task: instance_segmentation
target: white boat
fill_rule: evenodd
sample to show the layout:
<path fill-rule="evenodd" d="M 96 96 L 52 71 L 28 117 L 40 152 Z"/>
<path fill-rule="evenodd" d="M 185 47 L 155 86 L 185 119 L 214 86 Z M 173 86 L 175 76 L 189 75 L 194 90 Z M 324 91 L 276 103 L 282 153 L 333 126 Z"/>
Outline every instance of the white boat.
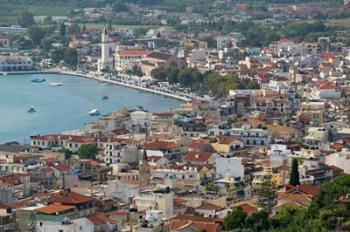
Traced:
<path fill-rule="evenodd" d="M 100 111 L 99 113 L 98 109 L 94 109 L 90 111 L 87 113 L 91 116 L 96 116 L 100 115 Z"/>
<path fill-rule="evenodd" d="M 35 109 L 32 105 L 31 107 L 27 109 L 28 114 L 29 113 L 33 113 L 37 111 Z"/>
<path fill-rule="evenodd" d="M 60 86 L 63 84 L 60 82 L 50 82 L 49 85 L 52 86 Z"/>

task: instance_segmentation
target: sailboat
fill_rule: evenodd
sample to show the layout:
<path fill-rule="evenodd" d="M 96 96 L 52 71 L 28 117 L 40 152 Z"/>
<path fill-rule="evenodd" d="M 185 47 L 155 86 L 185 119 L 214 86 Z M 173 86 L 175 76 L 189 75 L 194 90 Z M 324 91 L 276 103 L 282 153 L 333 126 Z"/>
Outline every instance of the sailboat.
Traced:
<path fill-rule="evenodd" d="M 107 100 L 109 98 L 106 93 L 107 92 L 106 87 L 107 89 L 107 85 L 105 85 L 103 91 L 103 95 L 102 93 L 103 97 L 102 95 L 102 100 Z"/>

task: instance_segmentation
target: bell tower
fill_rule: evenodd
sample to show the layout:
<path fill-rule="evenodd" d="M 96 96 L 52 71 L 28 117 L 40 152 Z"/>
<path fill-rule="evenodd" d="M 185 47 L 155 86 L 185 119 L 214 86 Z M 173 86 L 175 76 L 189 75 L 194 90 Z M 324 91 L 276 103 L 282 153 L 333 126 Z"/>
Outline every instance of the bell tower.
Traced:
<path fill-rule="evenodd" d="M 147 143 L 148 135 L 148 126 L 145 122 L 145 142 L 143 146 L 143 152 L 142 157 L 139 164 L 139 182 L 147 185 L 150 183 L 150 169 L 148 161 L 147 153 L 145 145 Z"/>

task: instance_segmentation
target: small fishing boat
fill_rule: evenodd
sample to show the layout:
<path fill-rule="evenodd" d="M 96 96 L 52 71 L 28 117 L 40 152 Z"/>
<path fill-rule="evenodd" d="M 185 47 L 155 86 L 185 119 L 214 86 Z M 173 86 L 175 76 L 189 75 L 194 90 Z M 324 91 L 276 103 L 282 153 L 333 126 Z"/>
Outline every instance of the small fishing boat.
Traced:
<path fill-rule="evenodd" d="M 98 109 L 94 109 L 90 111 L 87 113 L 91 116 L 97 116 L 101 114 Z"/>
<path fill-rule="evenodd" d="M 32 80 L 31 81 L 31 82 L 36 83 L 41 83 L 46 81 L 47 80 L 43 78 L 41 79 L 37 78 Z"/>
<path fill-rule="evenodd" d="M 107 100 L 108 98 L 108 96 L 104 95 L 102 98 L 102 100 Z"/>
<path fill-rule="evenodd" d="M 62 82 L 50 82 L 49 85 L 52 86 L 61 86 L 62 84 Z"/>
<path fill-rule="evenodd" d="M 35 108 L 32 106 L 28 108 L 27 111 L 28 113 L 32 113 L 36 112 Z"/>

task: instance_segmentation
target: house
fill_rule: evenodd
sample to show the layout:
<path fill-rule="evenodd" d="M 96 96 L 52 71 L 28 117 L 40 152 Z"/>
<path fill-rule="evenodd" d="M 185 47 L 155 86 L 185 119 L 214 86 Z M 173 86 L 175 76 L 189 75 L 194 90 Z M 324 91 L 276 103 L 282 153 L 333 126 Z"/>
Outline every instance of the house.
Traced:
<path fill-rule="evenodd" d="M 84 217 L 89 216 L 95 213 L 96 209 L 95 204 L 92 197 L 83 195 L 79 193 L 69 190 L 71 189 L 66 189 L 56 192 L 52 193 L 49 198 L 51 203 L 55 204 L 60 204 L 66 206 L 73 206 L 77 209 L 76 214 L 79 217 Z"/>
<path fill-rule="evenodd" d="M 303 102 L 297 115 L 298 118 L 300 122 L 305 122 L 309 123 L 314 122 L 319 124 L 324 122 L 325 114 L 325 102 L 319 102 L 313 101 L 315 102 Z"/>
<path fill-rule="evenodd" d="M 179 145 L 173 142 L 170 142 L 162 140 L 156 140 L 152 142 L 150 142 L 145 144 L 145 148 L 147 149 L 147 155 L 148 153 L 149 155 L 148 150 L 153 151 L 160 151 L 163 153 L 164 157 L 168 158 L 170 160 L 175 158 L 179 158 L 184 153 L 184 149 Z"/>
<path fill-rule="evenodd" d="M 276 124 L 271 125 L 270 123 L 270 125 L 266 125 L 267 128 L 272 137 L 272 139 L 277 140 L 291 141 L 295 141 L 299 140 L 301 134 L 300 131 L 291 127 L 283 126 Z"/>
<path fill-rule="evenodd" d="M 214 153 L 206 152 L 196 152 L 195 151 L 187 153 L 183 159 L 186 164 L 194 165 L 198 165 L 213 164 L 215 163 L 215 157 Z"/>
<path fill-rule="evenodd" d="M 172 218 L 169 222 L 169 230 L 172 232 L 188 232 L 186 231 L 195 232 L 199 232 L 204 230 L 208 232 L 218 232 L 222 230 L 222 228 L 220 224 L 216 222 L 217 221 L 213 218 L 206 217 L 196 216 L 189 214 L 185 214 Z"/>
<path fill-rule="evenodd" d="M 341 93 L 342 93 L 341 89 L 333 82 L 327 80 L 323 80 L 318 82 L 317 82 L 312 91 L 312 99 L 318 100 L 321 99 L 336 99 L 341 97 Z"/>
<path fill-rule="evenodd" d="M 152 71 L 156 68 L 162 68 L 166 69 L 170 67 L 182 67 L 182 64 L 180 59 L 173 55 L 167 54 L 166 53 L 152 52 L 146 56 L 144 60 L 141 61 L 141 69 L 142 71 L 145 75 L 150 76 Z"/>
<path fill-rule="evenodd" d="M 144 50 L 118 50 L 116 51 L 115 60 L 115 66 L 118 71 L 127 70 L 131 69 L 135 66 L 138 66 L 140 61 L 142 60 L 150 54 L 152 53 L 152 51 Z"/>
<path fill-rule="evenodd" d="M 212 147 L 214 148 L 216 152 L 221 153 L 227 153 L 232 152 L 239 151 L 244 148 L 244 144 L 240 137 L 236 136 L 228 136 L 220 135 L 217 137 L 217 141 L 215 143 L 211 143 Z"/>
<path fill-rule="evenodd" d="M 147 191 L 142 192 L 140 195 L 134 197 L 135 206 L 136 206 L 139 211 L 146 210 L 157 210 L 161 211 L 163 219 L 167 218 L 171 218 L 174 214 L 174 193 L 169 189 L 171 188 L 166 188 L 164 189 L 159 189 Z"/>
<path fill-rule="evenodd" d="M 215 162 L 216 168 L 216 177 L 221 178 L 225 178 L 223 177 L 228 176 L 237 180 L 243 180 L 244 178 L 244 166 L 242 162 L 242 158 L 233 156 L 234 155 L 228 154 L 220 154 L 216 156 L 216 164 Z"/>
<path fill-rule="evenodd" d="M 21 174 L 17 173 L 17 174 L 6 175 L 4 176 L 0 176 L 0 183 L 6 184 L 11 190 L 14 195 L 13 196 L 17 198 L 23 197 L 26 196 L 30 193 L 30 189 L 31 183 L 30 176 L 26 174 Z"/>
<path fill-rule="evenodd" d="M 110 166 L 105 165 L 107 164 L 96 162 L 98 161 L 87 159 L 80 159 L 79 161 L 75 163 L 76 167 L 80 169 L 80 173 L 79 178 L 83 180 L 91 180 L 100 181 L 100 182 L 108 180 L 108 176 L 112 174 L 113 168 Z"/>
<path fill-rule="evenodd" d="M 347 148 L 343 148 L 343 150 L 327 155 L 324 162 L 329 166 L 334 166 L 339 168 L 343 170 L 345 174 L 350 174 L 350 153 Z"/>
<path fill-rule="evenodd" d="M 267 129 L 257 128 L 253 128 L 249 125 L 242 125 L 242 127 L 240 128 L 232 128 L 228 130 L 228 133 L 232 136 L 239 136 L 243 141 L 245 146 L 251 147 L 252 146 L 263 146 L 269 144 L 271 137 L 269 134 Z"/>
<path fill-rule="evenodd" d="M 308 207 L 316 196 L 318 194 L 319 190 L 315 185 L 306 184 L 302 184 L 302 185 L 295 186 L 287 185 L 286 187 L 286 191 L 278 194 L 278 197 L 277 204 L 273 209 L 273 213 L 277 213 L 280 208 L 288 206 L 293 207 Z"/>
<path fill-rule="evenodd" d="M 11 208 L 4 205 L 0 205 L 0 231 L 8 231 L 8 232 L 12 231 L 16 231 L 16 222 L 15 220 L 16 218 Z"/>
<path fill-rule="evenodd" d="M 77 152 L 81 146 L 81 145 L 86 144 L 95 144 L 96 142 L 94 138 L 89 136 L 66 135 L 55 134 L 48 134 L 50 135 L 36 136 L 31 136 L 31 145 L 34 146 L 40 147 L 42 149 L 51 149 L 58 150 L 61 148 L 69 149 L 73 152 Z"/>
<path fill-rule="evenodd" d="M 205 217 L 215 217 L 217 211 L 222 210 L 222 208 L 216 205 L 210 203 L 204 202 L 200 205 L 201 206 L 195 207 L 195 212 L 200 215 L 203 215 Z"/>
<path fill-rule="evenodd" d="M 256 203 L 255 202 L 243 201 L 241 202 L 235 203 L 230 206 L 231 209 L 238 208 L 238 207 L 242 209 L 243 211 L 249 215 L 253 213 L 259 212 L 258 211 L 258 207 Z"/>
<path fill-rule="evenodd" d="M 119 228 L 118 223 L 117 221 L 110 218 L 103 213 L 96 213 L 86 218 L 93 224 L 94 228 L 93 232 L 94 231 L 102 231 L 107 232 L 118 231 Z"/>
<path fill-rule="evenodd" d="M 37 153 L 39 149 L 37 147 L 29 145 L 23 145 L 16 142 L 7 142 L 9 143 L 1 144 L 0 147 L 0 159 L 1 163 L 13 163 L 16 161 L 16 157 L 17 157 L 21 154 L 33 153 Z"/>
<path fill-rule="evenodd" d="M 31 58 L 30 57 L 20 56 L 0 56 L 0 71 L 5 71 L 3 72 L 10 71 L 29 71 L 33 69 L 34 65 L 34 64 Z"/>

